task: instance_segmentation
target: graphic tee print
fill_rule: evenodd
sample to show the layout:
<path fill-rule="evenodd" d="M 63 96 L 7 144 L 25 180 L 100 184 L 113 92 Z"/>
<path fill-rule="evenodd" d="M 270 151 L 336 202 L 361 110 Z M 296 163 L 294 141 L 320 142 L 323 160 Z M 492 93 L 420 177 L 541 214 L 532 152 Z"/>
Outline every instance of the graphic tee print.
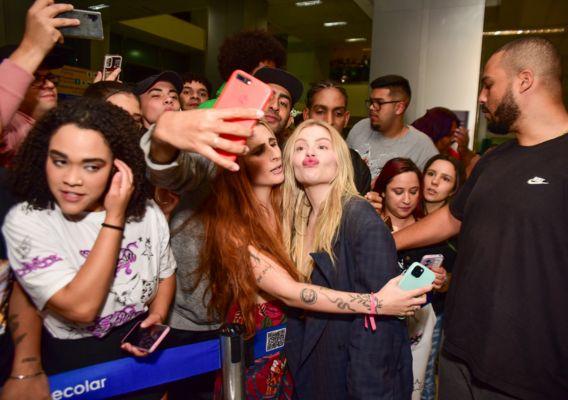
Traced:
<path fill-rule="evenodd" d="M 72 280 L 88 258 L 105 218 L 105 211 L 88 213 L 79 221 L 68 221 L 57 206 L 52 210 L 32 210 L 26 202 L 14 206 L 6 218 L 3 229 L 7 244 L 10 265 L 16 277 L 44 317 L 44 326 L 55 337 L 61 339 L 75 339 L 92 336 L 101 337 L 106 335 L 110 330 L 127 322 L 146 311 L 148 302 L 155 296 L 159 281 L 173 275 L 176 266 L 169 244 L 169 229 L 163 214 L 153 202 L 149 202 L 144 219 L 126 224 L 124 234 L 115 269 L 115 277 L 100 313 L 90 325 L 69 322 L 45 307 L 50 298 Z"/>

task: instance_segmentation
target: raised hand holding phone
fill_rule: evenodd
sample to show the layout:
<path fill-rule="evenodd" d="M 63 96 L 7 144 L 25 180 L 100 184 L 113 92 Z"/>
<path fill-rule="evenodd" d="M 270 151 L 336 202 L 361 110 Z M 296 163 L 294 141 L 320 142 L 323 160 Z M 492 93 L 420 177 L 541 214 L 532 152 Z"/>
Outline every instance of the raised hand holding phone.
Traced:
<path fill-rule="evenodd" d="M 270 86 L 241 70 L 235 70 L 226 84 L 214 107 L 215 109 L 240 108 L 251 108 L 259 110 L 263 110 L 266 106 L 272 94 Z M 257 120 L 254 119 L 231 119 L 226 122 L 237 122 L 248 129 L 252 129 Z M 234 141 L 244 144 L 246 140 L 241 137 L 234 136 L 229 134 L 220 133 L 220 138 L 227 140 Z M 218 153 L 233 161 L 236 159 L 236 155 L 217 148 Z"/>
<path fill-rule="evenodd" d="M 152 141 L 161 146 L 166 145 L 170 154 L 172 149 L 199 153 L 221 167 L 236 172 L 239 168 L 238 164 L 232 160 L 219 154 L 215 149 L 221 149 L 232 154 L 245 155 L 249 149 L 241 142 L 232 141 L 220 137 L 219 132 L 241 137 L 245 140 L 252 135 L 252 129 L 244 127 L 239 123 L 227 121 L 242 119 L 249 119 L 256 120 L 263 117 L 264 113 L 258 109 L 248 108 L 233 108 L 231 109 L 199 109 L 168 113 L 163 113 L 158 119 L 152 135 Z"/>
<path fill-rule="evenodd" d="M 100 12 L 86 10 L 82 10 L 74 9 L 76 10 L 64 12 L 58 15 L 57 18 L 73 19 L 81 21 L 78 26 L 64 26 L 60 28 L 60 30 L 64 37 L 68 37 L 95 40 L 103 40 L 104 36 L 102 24 L 102 17 Z"/>
<path fill-rule="evenodd" d="M 56 18 L 57 14 L 73 10 L 72 4 L 54 4 L 54 0 L 37 0 L 28 10 L 26 17 L 25 31 L 21 42 L 19 46 L 9 58 L 32 75 L 34 73 L 45 57 L 57 42 L 63 42 L 63 36 L 58 28 L 69 26 L 76 26 L 80 24 L 80 21 L 74 18 Z"/>

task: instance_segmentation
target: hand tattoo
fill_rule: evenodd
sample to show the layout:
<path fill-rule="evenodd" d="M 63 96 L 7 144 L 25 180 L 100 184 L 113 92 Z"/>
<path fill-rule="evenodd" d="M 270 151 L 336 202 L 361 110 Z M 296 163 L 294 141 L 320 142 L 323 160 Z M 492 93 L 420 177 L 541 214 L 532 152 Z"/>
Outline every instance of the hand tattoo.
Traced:
<path fill-rule="evenodd" d="M 379 315 L 380 314 L 380 310 L 383 306 L 383 299 L 377 299 L 375 306 L 375 314 Z"/>
<path fill-rule="evenodd" d="M 317 294 L 315 290 L 308 288 L 304 288 L 301 292 L 301 298 L 302 302 L 308 305 L 312 305 L 316 303 L 317 299 Z"/>

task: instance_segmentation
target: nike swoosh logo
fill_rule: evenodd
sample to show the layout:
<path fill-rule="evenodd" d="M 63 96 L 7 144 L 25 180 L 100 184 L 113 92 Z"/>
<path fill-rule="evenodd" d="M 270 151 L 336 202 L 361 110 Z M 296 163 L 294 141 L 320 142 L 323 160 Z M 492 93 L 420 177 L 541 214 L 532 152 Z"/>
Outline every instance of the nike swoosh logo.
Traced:
<path fill-rule="evenodd" d="M 536 185 L 549 184 L 549 183 L 545 178 L 541 178 L 541 177 L 536 176 L 532 178 L 528 180 L 527 179 L 527 183 L 531 185 Z"/>

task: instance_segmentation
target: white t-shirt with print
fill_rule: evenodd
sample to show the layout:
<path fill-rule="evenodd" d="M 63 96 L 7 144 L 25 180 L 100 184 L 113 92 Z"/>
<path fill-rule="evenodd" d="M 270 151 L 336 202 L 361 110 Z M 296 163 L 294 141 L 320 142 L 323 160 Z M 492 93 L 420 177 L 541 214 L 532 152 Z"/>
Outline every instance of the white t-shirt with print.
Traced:
<path fill-rule="evenodd" d="M 147 305 L 157 292 L 159 280 L 167 278 L 175 272 L 176 266 L 169 244 L 169 228 L 163 213 L 153 201 L 149 201 L 144 218 L 138 222 L 131 222 L 126 225 L 116 268 L 115 278 L 110 288 L 110 292 L 99 315 L 92 324 L 81 324 L 68 321 L 45 307 L 49 299 L 72 280 L 85 262 L 94 244 L 106 215 L 106 211 L 86 213 L 84 218 L 79 221 L 69 221 L 57 206 L 52 210 L 31 210 L 26 202 L 13 207 L 6 217 L 2 230 L 6 240 L 10 265 L 16 277 L 44 317 L 44 327 L 55 337 L 61 339 L 75 339 L 92 336 L 102 337 L 115 327 L 126 323 L 147 310 Z"/>

